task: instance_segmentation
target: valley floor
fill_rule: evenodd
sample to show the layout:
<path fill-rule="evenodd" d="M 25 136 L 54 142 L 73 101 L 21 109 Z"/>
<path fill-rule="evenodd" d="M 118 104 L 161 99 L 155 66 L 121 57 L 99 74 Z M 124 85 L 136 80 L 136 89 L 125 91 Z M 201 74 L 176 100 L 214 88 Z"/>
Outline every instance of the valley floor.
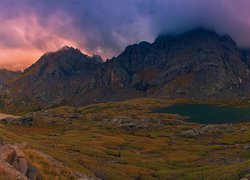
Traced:
<path fill-rule="evenodd" d="M 238 179 L 246 177 L 250 177 L 250 122 L 246 123 L 214 125 L 205 125 L 186 122 L 184 118 L 177 115 L 152 113 L 152 109 L 167 106 L 179 102 L 190 102 L 187 100 L 176 100 L 152 99 L 147 98 L 145 99 L 137 99 L 118 102 L 95 104 L 77 108 L 69 107 L 62 107 L 30 114 L 34 120 L 31 125 L 7 122 L 0 124 L 0 136 L 4 142 L 9 142 L 15 144 L 25 143 L 24 152 L 29 160 L 39 170 L 40 176 L 46 179 L 76 179 L 82 177 L 90 177 L 104 179 L 220 179 Z M 233 105 L 247 105 L 243 103 L 226 102 Z"/>

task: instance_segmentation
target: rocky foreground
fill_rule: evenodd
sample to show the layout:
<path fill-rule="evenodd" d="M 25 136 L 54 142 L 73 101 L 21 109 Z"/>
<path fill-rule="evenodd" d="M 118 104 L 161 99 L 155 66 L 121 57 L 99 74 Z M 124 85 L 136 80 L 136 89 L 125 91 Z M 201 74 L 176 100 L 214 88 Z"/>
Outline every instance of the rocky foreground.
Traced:
<path fill-rule="evenodd" d="M 10 145 L 12 144 L 2 142 L 0 145 L 0 177 L 2 178 L 7 177 L 5 178 L 15 179 L 26 180 L 26 179 L 33 180 L 37 180 L 41 178 L 38 174 L 38 170 L 30 163 L 28 161 L 23 151 L 21 149 L 25 147 L 20 147 L 23 145 Z"/>
<path fill-rule="evenodd" d="M 28 113 L 20 117 L 3 119 L 0 128 L 0 135 L 6 139 L 10 139 L 13 141 L 26 142 L 28 147 L 33 149 L 24 150 L 31 162 L 35 162 L 43 179 L 50 179 L 60 178 L 73 179 L 86 178 L 101 179 L 203 179 L 241 179 L 250 177 L 250 143 L 249 139 L 250 135 L 250 126 L 249 122 L 230 124 L 199 124 L 187 122 L 185 118 L 178 115 L 154 113 L 152 109 L 166 106 L 177 103 L 186 103 L 190 100 L 177 100 L 173 101 L 161 99 L 135 99 L 121 102 L 96 104 L 80 107 L 68 107 L 68 106 Z M 238 105 L 248 106 L 247 102 L 238 102 Z M 226 103 L 236 106 L 237 102 L 223 102 Z"/>
<path fill-rule="evenodd" d="M 9 143 L 5 143 L 3 141 L 0 145 L 0 179 L 7 180 L 36 180 L 47 179 L 46 177 L 42 177 L 37 166 L 41 166 L 36 162 L 32 163 L 24 152 L 25 144 L 15 145 Z M 40 158 L 50 162 L 53 165 L 54 171 L 65 168 L 65 165 L 61 162 L 56 160 L 52 157 L 40 151 L 36 150 L 29 150 L 31 154 L 31 156 L 37 156 Z M 70 179 L 85 180 L 98 180 L 98 178 L 92 178 L 81 173 L 77 172 L 70 171 L 71 176 Z M 62 179 L 68 179 L 67 177 L 63 178 L 63 173 L 62 175 Z M 54 174 L 53 170 L 52 170 L 51 174 Z M 57 178 L 54 176 L 52 175 L 53 178 Z"/>

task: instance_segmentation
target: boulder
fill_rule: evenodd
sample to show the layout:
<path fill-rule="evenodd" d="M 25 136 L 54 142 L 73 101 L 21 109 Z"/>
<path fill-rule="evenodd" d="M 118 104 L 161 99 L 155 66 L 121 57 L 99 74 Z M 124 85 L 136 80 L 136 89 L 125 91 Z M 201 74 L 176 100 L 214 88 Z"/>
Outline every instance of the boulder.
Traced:
<path fill-rule="evenodd" d="M 24 116 L 19 119 L 19 120 L 21 124 L 29 127 L 33 125 L 34 117 L 32 116 Z"/>
<path fill-rule="evenodd" d="M 4 145 L 0 145 L 0 159 L 4 160 L 5 161 L 10 164 L 12 164 L 16 157 L 16 153 L 15 149 L 7 144 L 2 144 Z"/>
<path fill-rule="evenodd" d="M 22 177 L 22 179 L 28 179 L 24 176 L 27 176 L 29 180 L 37 180 L 39 176 L 38 175 L 38 171 L 32 164 L 28 163 L 28 162 L 23 151 L 20 146 L 16 145 L 14 145 L 3 143 L 5 144 L 0 145 L 0 168 L 1 166 L 1 161 L 4 165 L 4 166 L 8 167 L 8 174 L 13 175 L 18 175 L 18 177 Z"/>
<path fill-rule="evenodd" d="M 245 144 L 243 147 L 244 150 L 250 150 L 250 144 Z"/>
<path fill-rule="evenodd" d="M 20 157 L 19 160 L 19 165 L 18 163 L 19 167 L 18 168 L 20 172 L 26 175 L 28 171 L 28 166 L 29 168 L 28 163 L 28 162 L 26 158 L 24 157 Z"/>
<path fill-rule="evenodd" d="M 33 165 L 29 164 L 27 172 L 27 176 L 29 180 L 39 180 L 40 178 L 38 172 L 38 171 Z"/>
<path fill-rule="evenodd" d="M 15 124 L 27 126 L 29 127 L 33 125 L 34 117 L 35 116 L 29 115 L 25 115 L 21 117 L 15 117 L 17 118 L 12 117 L 8 117 L 1 120 L 1 122 L 8 124 Z"/>

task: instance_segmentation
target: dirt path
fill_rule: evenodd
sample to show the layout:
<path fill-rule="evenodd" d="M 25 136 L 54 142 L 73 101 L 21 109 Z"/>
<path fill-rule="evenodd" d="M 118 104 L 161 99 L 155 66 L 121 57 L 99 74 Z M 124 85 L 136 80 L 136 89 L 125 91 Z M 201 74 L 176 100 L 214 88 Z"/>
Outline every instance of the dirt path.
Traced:
<path fill-rule="evenodd" d="M 12 115 L 8 114 L 0 113 L 0 120 L 7 118 L 18 118 L 19 116 Z"/>

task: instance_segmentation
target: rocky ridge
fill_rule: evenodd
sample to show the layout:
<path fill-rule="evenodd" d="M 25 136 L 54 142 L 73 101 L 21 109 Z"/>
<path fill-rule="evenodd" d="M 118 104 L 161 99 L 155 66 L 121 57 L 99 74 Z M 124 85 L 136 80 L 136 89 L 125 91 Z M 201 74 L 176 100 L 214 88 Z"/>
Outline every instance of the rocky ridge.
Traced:
<path fill-rule="evenodd" d="M 55 52 L 47 53 L 40 58 L 37 62 L 23 72 L 15 81 L 11 83 L 6 95 L 12 99 L 12 103 L 24 105 L 47 107 L 63 105 L 74 105 L 78 106 L 95 102 L 100 102 L 125 99 L 139 97 L 149 97 L 187 98 L 196 99 L 221 98 L 245 98 L 249 97 L 250 87 L 250 55 L 249 50 L 239 48 L 230 36 L 217 34 L 215 31 L 203 28 L 197 28 L 181 34 L 175 35 L 163 34 L 157 37 L 153 43 L 143 42 L 129 46 L 118 56 L 104 62 L 97 56 L 90 57 L 71 47 L 65 47 Z"/>

